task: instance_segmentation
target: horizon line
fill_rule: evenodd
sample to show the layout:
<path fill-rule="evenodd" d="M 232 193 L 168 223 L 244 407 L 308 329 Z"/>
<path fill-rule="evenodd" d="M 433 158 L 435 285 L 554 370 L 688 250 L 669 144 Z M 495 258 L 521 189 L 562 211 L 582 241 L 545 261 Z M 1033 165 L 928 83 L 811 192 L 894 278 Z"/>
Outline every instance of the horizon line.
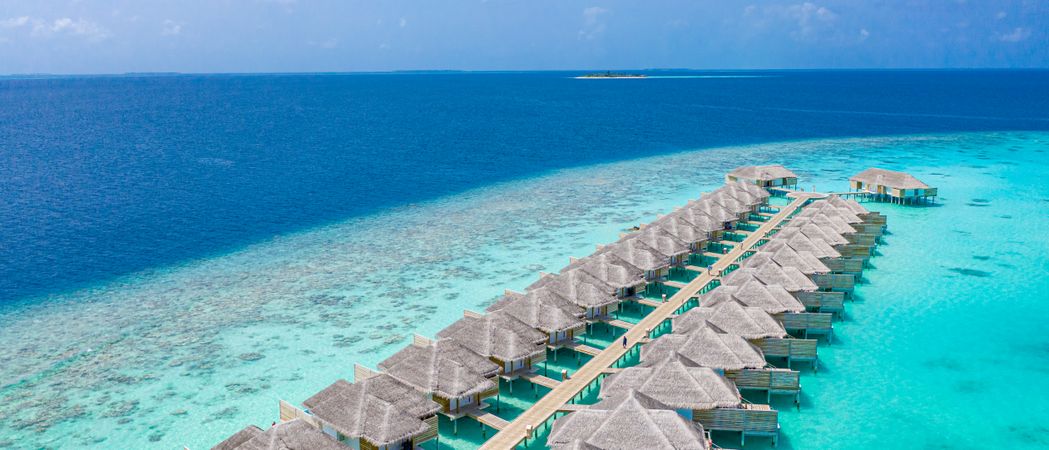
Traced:
<path fill-rule="evenodd" d="M 205 72 L 151 71 L 80 73 L 61 73 L 41 72 L 0 74 L 0 79 L 31 78 L 96 77 L 173 76 L 190 76 L 213 75 L 223 76 L 282 75 L 343 75 L 414 74 L 466 74 L 533 73 L 598 73 L 610 71 L 667 72 L 713 72 L 717 73 L 732 72 L 890 72 L 894 71 L 905 72 L 998 71 L 1048 71 L 1049 67 L 933 67 L 929 68 L 915 67 L 883 68 L 830 68 L 730 68 L 708 69 L 684 68 L 645 68 L 623 69 L 527 69 L 505 70 L 483 69 L 405 69 L 362 71 L 311 71 Z"/>

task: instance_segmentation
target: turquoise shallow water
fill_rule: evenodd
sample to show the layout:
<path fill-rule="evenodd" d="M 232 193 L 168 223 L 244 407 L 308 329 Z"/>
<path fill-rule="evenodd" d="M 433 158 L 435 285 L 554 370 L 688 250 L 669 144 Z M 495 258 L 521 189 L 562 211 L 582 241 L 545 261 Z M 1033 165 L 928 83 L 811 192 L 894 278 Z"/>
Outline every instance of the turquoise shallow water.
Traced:
<path fill-rule="evenodd" d="M 723 172 L 743 162 L 785 161 L 801 175 L 803 187 L 824 190 L 844 189 L 846 176 L 870 165 L 908 170 L 941 190 L 940 206 L 923 208 L 870 205 L 889 214 L 890 232 L 845 322 L 837 325 L 835 345 L 821 348 L 822 371 L 804 374 L 801 411 L 782 403 L 782 448 L 865 448 L 878 446 L 964 448 L 987 444 L 1012 448 L 1049 446 L 1049 383 L 1040 382 L 1049 372 L 1049 340 L 1042 331 L 1049 314 L 1049 239 L 1046 235 L 1049 201 L 1049 133 L 983 133 L 975 134 L 822 140 L 705 150 L 556 172 L 265 241 L 226 255 L 131 275 L 113 282 L 0 310 L 0 340 L 17 343 L 0 349 L 0 447 L 205 448 L 249 423 L 264 425 L 276 419 L 278 398 L 299 402 L 339 377 L 350 377 L 354 361 L 373 366 L 405 343 L 412 332 L 430 335 L 460 316 L 464 308 L 480 310 L 506 288 L 521 289 L 535 279 L 537 270 L 554 271 L 599 243 L 612 241 L 623 228 L 650 219 L 719 184 Z M 748 448 L 768 445 L 755 439 Z"/>

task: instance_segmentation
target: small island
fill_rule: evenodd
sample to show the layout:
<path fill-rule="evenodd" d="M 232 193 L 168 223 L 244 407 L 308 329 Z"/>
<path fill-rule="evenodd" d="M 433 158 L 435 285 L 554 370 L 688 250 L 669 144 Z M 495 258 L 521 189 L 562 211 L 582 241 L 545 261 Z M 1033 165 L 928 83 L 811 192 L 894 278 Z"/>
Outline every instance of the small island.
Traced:
<path fill-rule="evenodd" d="M 602 72 L 588 74 L 576 77 L 578 79 L 619 79 L 623 78 L 632 79 L 646 78 L 646 75 L 642 74 L 619 73 L 608 71 Z"/>

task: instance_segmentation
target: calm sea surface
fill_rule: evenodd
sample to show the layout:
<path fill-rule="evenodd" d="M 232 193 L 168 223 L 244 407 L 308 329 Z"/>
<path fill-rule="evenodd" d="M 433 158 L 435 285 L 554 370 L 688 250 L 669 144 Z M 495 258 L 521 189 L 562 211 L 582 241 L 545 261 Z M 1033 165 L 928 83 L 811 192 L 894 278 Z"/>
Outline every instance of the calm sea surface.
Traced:
<path fill-rule="evenodd" d="M 298 402 L 340 377 L 350 377 L 354 361 L 373 366 L 405 343 L 412 332 L 431 335 L 469 309 L 479 309 L 506 288 L 517 288 L 614 238 L 625 227 L 650 219 L 717 185 L 723 172 L 742 163 L 775 161 L 788 164 L 819 189 L 843 189 L 848 175 L 871 165 L 908 170 L 941 189 L 942 205 L 934 208 L 873 207 L 887 212 L 892 230 L 833 346 L 821 350 L 825 369 L 803 375 L 803 408 L 782 413 L 783 445 L 792 448 L 956 447 L 1049 445 L 1049 386 L 1033 381 L 1049 375 L 1049 342 L 1041 331 L 1049 314 L 1049 237 L 1034 231 L 1049 228 L 1049 71 L 751 72 L 740 78 L 653 78 L 642 80 L 574 80 L 569 73 L 216 76 L 0 79 L 0 341 L 0 447 L 205 448 L 247 424 L 274 421 L 278 398 Z"/>

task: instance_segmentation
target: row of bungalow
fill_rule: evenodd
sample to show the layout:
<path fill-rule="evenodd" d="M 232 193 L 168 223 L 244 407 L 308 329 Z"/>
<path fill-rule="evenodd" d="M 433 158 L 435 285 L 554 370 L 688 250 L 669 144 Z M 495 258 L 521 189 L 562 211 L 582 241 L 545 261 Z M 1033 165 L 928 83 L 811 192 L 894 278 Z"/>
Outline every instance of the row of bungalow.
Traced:
<path fill-rule="evenodd" d="M 624 301 L 640 301 L 648 289 L 673 287 L 672 270 L 705 271 L 699 262 L 722 256 L 735 242 L 733 238 L 747 235 L 749 223 L 770 217 L 769 192 L 756 183 L 732 181 L 610 244 L 582 259 L 573 259 L 558 273 L 544 274 L 523 293 L 508 291 L 482 313 L 469 312 L 430 339 L 416 335 L 411 344 L 378 364 L 378 372 L 356 365 L 353 383 L 340 379 L 298 406 L 280 402 L 281 423 L 265 431 L 250 426 L 215 447 L 225 450 L 267 448 L 256 444 L 273 441 L 275 434 L 301 434 L 302 443 L 325 437 L 324 445 L 290 446 L 280 448 L 327 448 L 329 441 L 340 448 L 371 449 L 411 449 L 438 436 L 438 414 L 454 421 L 467 415 L 482 421 L 490 398 L 499 396 L 499 379 L 536 378 L 535 372 L 550 351 L 564 347 L 594 351 L 576 340 L 598 322 L 614 323 L 613 315 Z M 788 367 L 795 361 L 816 361 L 815 340 L 806 339 L 809 333 L 831 335 L 830 318 L 838 312 L 858 273 L 884 225 L 884 218 L 868 212 L 854 202 L 832 197 L 807 206 L 762 247 L 721 279 L 722 286 L 703 295 L 699 307 L 673 319 L 674 331 L 642 347 L 642 365 L 609 377 L 601 388 L 601 403 L 561 418 L 549 438 L 551 448 L 627 448 L 602 445 L 602 440 L 616 437 L 586 427 L 628 420 L 614 427 L 625 434 L 615 441 L 627 443 L 650 435 L 656 439 L 637 442 L 679 442 L 674 448 L 710 448 L 704 429 L 740 431 L 746 436 L 778 429 L 775 410 L 743 401 L 739 391 L 751 389 L 796 395 L 800 388 L 798 373 Z M 787 369 L 772 367 L 766 358 L 786 359 Z"/>
<path fill-rule="evenodd" d="M 813 202 L 794 216 L 754 252 L 745 256 L 735 269 L 723 277 L 719 286 L 700 296 L 699 306 L 671 319 L 673 331 L 642 345 L 640 364 L 609 375 L 602 383 L 599 403 L 556 420 L 547 443 L 554 449 L 579 448 L 577 441 L 600 448 L 631 448 L 620 444 L 601 445 L 612 419 L 613 405 L 635 404 L 631 416 L 613 424 L 638 422 L 660 410 L 676 413 L 682 420 L 696 424 L 687 436 L 696 430 L 740 432 L 742 444 L 747 436 L 771 436 L 775 444 L 779 434 L 778 412 L 768 406 L 744 401 L 740 391 L 755 390 L 798 397 L 800 386 L 799 373 L 790 368 L 791 361 L 804 360 L 817 364 L 817 341 L 806 336 L 815 330 L 830 335 L 833 315 L 842 313 L 842 300 L 849 295 L 886 224 L 884 216 L 868 211 L 856 202 L 833 196 Z M 657 443 L 659 428 L 649 424 L 629 431 Z M 704 448 L 705 443 L 695 442 L 691 448 Z M 786 359 L 787 369 L 774 366 Z M 642 404 L 647 411 L 636 410 Z"/>

